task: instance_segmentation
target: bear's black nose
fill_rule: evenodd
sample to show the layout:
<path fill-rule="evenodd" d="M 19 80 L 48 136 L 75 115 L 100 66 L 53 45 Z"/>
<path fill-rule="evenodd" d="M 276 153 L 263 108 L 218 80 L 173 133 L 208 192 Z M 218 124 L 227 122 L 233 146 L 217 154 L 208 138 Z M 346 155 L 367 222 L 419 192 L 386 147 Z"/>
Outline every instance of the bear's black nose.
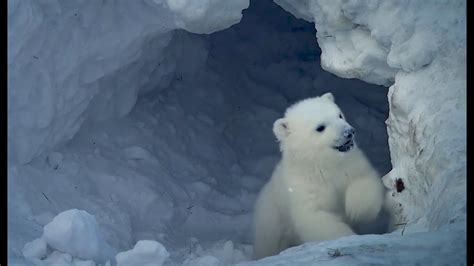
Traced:
<path fill-rule="evenodd" d="M 354 128 L 350 127 L 352 128 L 349 128 L 345 130 L 343 136 L 344 134 L 344 137 L 349 139 L 352 138 L 355 133 L 355 132 Z"/>

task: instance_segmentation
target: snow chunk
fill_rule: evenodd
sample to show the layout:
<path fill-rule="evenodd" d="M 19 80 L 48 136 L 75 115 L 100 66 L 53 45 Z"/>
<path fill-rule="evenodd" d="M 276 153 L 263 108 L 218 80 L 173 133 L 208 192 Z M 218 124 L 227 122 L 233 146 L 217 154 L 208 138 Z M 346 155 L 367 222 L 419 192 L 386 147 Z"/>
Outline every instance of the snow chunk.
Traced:
<path fill-rule="evenodd" d="M 170 254 L 169 254 L 164 246 L 158 242 L 150 240 L 141 240 L 136 243 L 133 249 L 123 252 L 118 253 L 116 256 L 117 266 L 136 266 L 158 266 L 163 265 L 164 261 L 168 258 Z"/>
<path fill-rule="evenodd" d="M 437 47 L 435 40 L 434 42 L 435 36 L 429 31 L 422 31 L 413 35 L 409 40 L 400 45 L 396 46 L 392 49 L 390 51 L 387 58 L 387 62 L 391 67 L 396 68 L 401 68 L 403 71 L 408 72 L 416 71 L 422 67 L 430 64 L 434 58 Z"/>
<path fill-rule="evenodd" d="M 41 259 L 45 257 L 47 253 L 47 244 L 42 237 L 31 242 L 26 243 L 22 251 L 22 253 L 25 258 L 32 259 Z"/>
<path fill-rule="evenodd" d="M 222 249 L 219 253 L 220 256 L 218 257 L 222 257 L 228 260 L 232 259 L 234 254 L 234 245 L 232 241 L 226 241 Z"/>
<path fill-rule="evenodd" d="M 226 0 L 228 1 L 214 0 L 199 1 L 193 0 L 167 0 L 168 8 L 180 16 L 177 20 L 177 25 L 186 30 L 195 33 L 204 33 L 208 34 L 228 27 L 239 22 L 242 17 L 241 11 L 249 7 L 249 0 Z"/>
<path fill-rule="evenodd" d="M 204 248 L 199 244 L 197 239 L 191 237 L 190 241 L 190 245 L 188 257 L 183 263 L 183 265 L 234 265 L 239 262 L 246 261 L 250 260 L 251 249 L 251 245 L 247 245 L 235 244 L 229 240 L 220 240 L 216 243 L 209 247 Z"/>
<path fill-rule="evenodd" d="M 312 22 L 314 21 L 313 16 L 309 7 L 309 2 L 304 0 L 289 1 L 285 0 L 274 0 L 275 3 L 279 5 L 284 9 L 293 14 L 295 17 L 303 19 Z"/>
<path fill-rule="evenodd" d="M 47 162 L 50 167 L 55 170 L 57 170 L 62 162 L 63 160 L 63 156 L 61 153 L 57 152 L 53 152 L 47 156 Z"/>
<path fill-rule="evenodd" d="M 141 147 L 137 146 L 133 146 L 123 149 L 123 153 L 124 155 L 127 159 L 136 160 L 144 160 L 152 158 L 152 156 L 148 151 Z"/>
<path fill-rule="evenodd" d="M 104 241 L 95 218 L 94 216 L 82 210 L 72 209 L 58 214 L 51 222 L 44 227 L 43 239 L 53 248 L 60 251 L 82 259 L 91 259 L 99 261 L 102 261 L 108 258 L 113 252 L 112 248 Z"/>
<path fill-rule="evenodd" d="M 183 262 L 183 266 L 218 266 L 222 265 L 222 262 L 218 261 L 220 260 L 215 257 L 210 255 L 206 255 L 201 257 L 195 258 L 190 258 L 186 260 Z"/>
<path fill-rule="evenodd" d="M 44 262 L 44 264 L 38 263 L 40 265 L 57 265 L 68 266 L 72 265 L 73 261 L 73 259 L 71 255 L 66 253 L 64 253 L 57 251 L 53 251 L 48 257 L 48 258 L 41 262 Z"/>
<path fill-rule="evenodd" d="M 74 259 L 73 264 L 73 266 L 94 266 L 96 265 L 94 261 L 90 260 L 86 260 Z"/>

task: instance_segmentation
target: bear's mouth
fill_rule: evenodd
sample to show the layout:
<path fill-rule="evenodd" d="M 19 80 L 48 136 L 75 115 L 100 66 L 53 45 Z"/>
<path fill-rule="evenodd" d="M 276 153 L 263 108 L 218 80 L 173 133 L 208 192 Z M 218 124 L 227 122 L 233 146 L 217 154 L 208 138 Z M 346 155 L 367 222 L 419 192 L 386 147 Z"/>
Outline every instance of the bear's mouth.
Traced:
<path fill-rule="evenodd" d="M 333 147 L 335 149 L 341 152 L 346 152 L 350 150 L 354 145 L 353 139 L 351 139 L 349 140 L 343 144 L 339 146 Z"/>

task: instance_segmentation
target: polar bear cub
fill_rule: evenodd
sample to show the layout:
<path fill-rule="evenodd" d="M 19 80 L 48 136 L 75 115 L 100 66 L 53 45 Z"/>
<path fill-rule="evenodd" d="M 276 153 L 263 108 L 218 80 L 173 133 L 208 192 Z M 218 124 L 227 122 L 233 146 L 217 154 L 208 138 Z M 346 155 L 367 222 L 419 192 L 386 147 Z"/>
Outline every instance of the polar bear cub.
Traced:
<path fill-rule="evenodd" d="M 354 234 L 352 226 L 372 222 L 377 216 L 383 204 L 383 187 L 380 177 L 354 141 L 355 130 L 345 119 L 341 111 L 335 103 L 332 93 L 327 93 L 319 97 L 311 98 L 298 102 L 287 109 L 284 117 L 274 121 L 273 131 L 280 144 L 282 159 L 277 165 L 270 180 L 261 191 L 255 206 L 254 241 L 254 258 L 256 259 L 277 254 L 286 248 L 307 242 L 328 240 Z"/>

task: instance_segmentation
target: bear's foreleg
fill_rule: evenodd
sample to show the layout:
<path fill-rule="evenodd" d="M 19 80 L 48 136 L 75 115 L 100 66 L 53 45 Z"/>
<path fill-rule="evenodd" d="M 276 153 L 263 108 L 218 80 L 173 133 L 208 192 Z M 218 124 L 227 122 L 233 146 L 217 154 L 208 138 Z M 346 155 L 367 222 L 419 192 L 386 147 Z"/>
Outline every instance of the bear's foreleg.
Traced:
<path fill-rule="evenodd" d="M 257 259 L 278 254 L 285 247 L 281 247 L 282 243 L 282 232 L 281 223 L 278 210 L 274 203 L 268 190 L 264 188 L 256 204 L 254 215 L 254 250 L 253 258 Z"/>
<path fill-rule="evenodd" d="M 345 210 L 347 218 L 353 222 L 358 223 L 366 223 L 374 220 L 379 213 L 383 204 L 383 186 L 380 180 L 373 178 L 361 178 L 353 181 L 348 187 L 346 191 L 345 202 Z"/>
<path fill-rule="evenodd" d="M 308 242 L 335 239 L 340 237 L 354 234 L 351 228 L 345 223 L 342 220 L 338 215 L 324 211 L 313 211 L 302 208 L 295 208 L 292 212 L 292 217 L 296 233 L 301 241 L 304 243 Z"/>

